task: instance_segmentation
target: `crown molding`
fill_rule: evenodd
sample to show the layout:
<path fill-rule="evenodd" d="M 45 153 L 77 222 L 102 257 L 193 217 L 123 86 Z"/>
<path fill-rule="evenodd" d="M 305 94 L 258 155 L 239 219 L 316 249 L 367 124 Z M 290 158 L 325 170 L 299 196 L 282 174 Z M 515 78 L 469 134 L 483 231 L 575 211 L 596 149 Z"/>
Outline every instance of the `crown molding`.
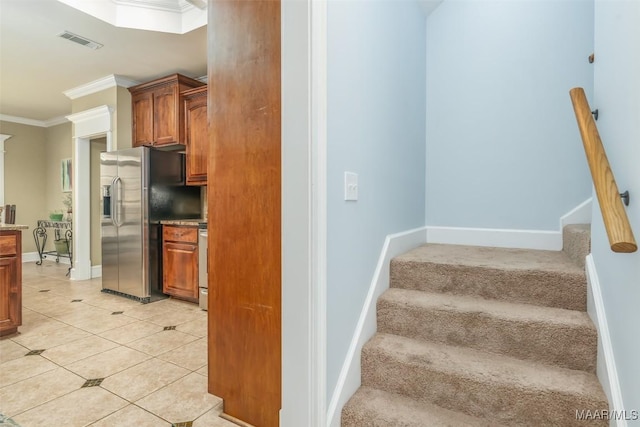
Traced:
<path fill-rule="evenodd" d="M 47 127 L 45 121 L 38 120 L 21 117 L 8 115 L 0 114 L 0 120 L 15 123 L 33 126 L 42 127 Z"/>
<path fill-rule="evenodd" d="M 116 75 L 110 75 L 81 86 L 63 92 L 67 97 L 73 100 L 85 96 L 110 88 L 118 86 L 127 88 L 139 84 L 139 82 Z M 42 127 L 47 128 L 68 122 L 71 117 L 75 117 L 75 115 L 71 115 L 55 117 L 47 120 L 39 120 L 16 116 L 0 114 L 0 121 L 4 121 L 32 126 Z"/>
<path fill-rule="evenodd" d="M 175 13 L 181 13 L 195 6 L 186 1 L 166 0 L 110 0 L 115 4 L 119 6 L 132 7 L 145 8 L 158 10 Z"/>
<path fill-rule="evenodd" d="M 51 127 L 66 123 L 69 121 L 65 116 L 58 116 L 60 117 L 55 117 L 51 119 L 44 121 L 45 127 Z"/>
<path fill-rule="evenodd" d="M 46 120 L 38 120 L 15 116 L 0 114 L 0 121 L 5 121 L 14 123 L 47 128 L 61 124 L 65 123 L 69 120 L 65 116 L 61 116 Z"/>
<path fill-rule="evenodd" d="M 114 87 L 119 86 L 127 88 L 138 84 L 139 82 L 125 78 L 124 77 L 112 74 L 99 79 L 63 92 L 65 96 L 73 100 L 95 93 Z"/>

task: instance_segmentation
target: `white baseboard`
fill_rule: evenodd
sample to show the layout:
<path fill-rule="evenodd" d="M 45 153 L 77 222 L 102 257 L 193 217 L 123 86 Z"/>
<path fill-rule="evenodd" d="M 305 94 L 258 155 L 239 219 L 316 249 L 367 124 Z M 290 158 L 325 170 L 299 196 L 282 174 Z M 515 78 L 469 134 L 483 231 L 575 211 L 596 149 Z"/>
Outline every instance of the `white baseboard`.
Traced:
<path fill-rule="evenodd" d="M 427 242 L 432 243 L 509 248 L 548 250 L 560 251 L 563 247 L 562 234 L 563 227 L 570 224 L 591 223 L 591 210 L 592 198 L 589 198 L 560 218 L 558 230 L 533 230 L 476 228 L 454 227 L 427 226 Z"/>
<path fill-rule="evenodd" d="M 418 246 L 426 242 L 426 226 L 416 229 L 390 235 L 386 237 L 362 310 L 335 388 L 331 397 L 327 411 L 328 426 L 339 427 L 342 408 L 361 385 L 361 361 L 360 356 L 363 345 L 374 335 L 377 329 L 376 316 L 376 305 L 378 297 L 389 287 L 389 280 L 390 260 L 394 257 Z"/>
<path fill-rule="evenodd" d="M 26 252 L 28 253 L 23 253 L 22 258 L 23 263 L 39 261 L 39 257 L 38 252 Z M 91 267 L 91 278 L 95 278 L 102 277 L 102 265 L 95 265 Z M 62 264 L 70 265 L 70 260 L 67 258 L 60 258 L 59 263 Z M 55 256 L 50 255 L 44 260 L 51 261 L 55 262 Z"/>
<path fill-rule="evenodd" d="M 611 406 L 609 411 L 622 411 L 624 408 L 613 350 L 610 337 L 604 304 L 602 298 L 601 289 L 593 257 L 590 253 L 586 258 L 586 262 L 585 266 L 587 281 L 587 312 L 594 323 L 598 333 L 597 366 L 597 375 L 600 382 Z M 627 427 L 627 422 L 623 419 L 609 421 L 611 427 Z"/>
<path fill-rule="evenodd" d="M 102 265 L 96 265 L 91 267 L 91 278 L 95 278 L 103 276 L 102 275 Z"/>
<path fill-rule="evenodd" d="M 570 211 L 564 215 L 560 219 L 560 231 L 567 225 L 574 224 L 590 224 L 592 221 L 592 198 L 589 198 L 575 208 Z"/>
<path fill-rule="evenodd" d="M 22 263 L 39 261 L 40 260 L 38 252 L 27 252 L 22 254 Z M 59 259 L 59 263 L 62 264 L 70 265 L 70 259 L 61 257 Z M 50 261 L 55 261 L 56 258 L 55 255 L 49 255 L 43 260 Z"/>
<path fill-rule="evenodd" d="M 22 261 L 23 263 L 39 261 L 39 257 L 37 252 L 24 252 L 22 255 Z"/>
<path fill-rule="evenodd" d="M 562 231 L 528 230 L 505 229 L 466 228 L 460 227 L 443 227 L 427 226 L 427 242 L 459 245 L 482 246 L 508 248 L 535 249 L 542 250 L 553 250 L 558 251 L 562 249 Z"/>

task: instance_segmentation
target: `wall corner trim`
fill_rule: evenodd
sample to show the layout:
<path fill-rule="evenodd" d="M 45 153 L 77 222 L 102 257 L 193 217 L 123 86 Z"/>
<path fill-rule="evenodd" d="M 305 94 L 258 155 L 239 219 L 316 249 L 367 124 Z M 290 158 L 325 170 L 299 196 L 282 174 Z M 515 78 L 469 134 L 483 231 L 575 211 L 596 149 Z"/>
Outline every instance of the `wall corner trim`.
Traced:
<path fill-rule="evenodd" d="M 606 314 L 601 292 L 601 288 L 592 253 L 586 257 L 585 270 L 587 281 L 587 313 L 594 323 L 597 330 L 598 338 L 597 363 L 597 376 L 609 401 L 611 406 L 610 411 L 624 411 L 624 406 L 618 376 L 614 354 L 611 342 Z M 627 423 L 625 419 L 618 419 L 610 426 L 621 427 L 627 427 Z"/>
<path fill-rule="evenodd" d="M 374 335 L 377 329 L 376 316 L 376 305 L 378 297 L 389 287 L 389 280 L 390 260 L 394 257 L 414 248 L 426 243 L 426 227 L 421 227 L 403 232 L 387 235 L 383 245 L 369 289 L 353 336 L 338 379 L 327 409 L 327 425 L 334 427 L 339 427 L 342 408 L 361 385 L 361 373 L 360 356 L 363 345 Z"/>
<path fill-rule="evenodd" d="M 584 224 L 591 223 L 592 217 L 592 199 L 591 197 L 586 200 L 560 218 L 560 228 L 561 232 L 565 226 L 573 224 Z"/>

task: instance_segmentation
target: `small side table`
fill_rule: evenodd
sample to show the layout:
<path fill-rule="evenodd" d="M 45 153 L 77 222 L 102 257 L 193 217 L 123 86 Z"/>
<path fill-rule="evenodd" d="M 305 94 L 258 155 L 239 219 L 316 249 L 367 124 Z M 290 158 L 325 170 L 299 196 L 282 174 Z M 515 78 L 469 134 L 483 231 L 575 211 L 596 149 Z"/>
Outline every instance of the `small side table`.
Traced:
<path fill-rule="evenodd" d="M 70 266 L 66 275 L 70 275 L 70 271 L 73 266 L 72 247 L 72 221 L 37 220 L 37 227 L 33 230 L 33 234 L 37 250 L 39 257 L 39 261 L 35 261 L 37 265 L 41 265 L 43 260 L 49 255 L 55 255 L 57 264 L 62 257 L 70 259 Z M 55 250 L 46 251 L 46 245 L 48 237 L 47 229 L 52 229 L 54 232 L 54 242 Z"/>

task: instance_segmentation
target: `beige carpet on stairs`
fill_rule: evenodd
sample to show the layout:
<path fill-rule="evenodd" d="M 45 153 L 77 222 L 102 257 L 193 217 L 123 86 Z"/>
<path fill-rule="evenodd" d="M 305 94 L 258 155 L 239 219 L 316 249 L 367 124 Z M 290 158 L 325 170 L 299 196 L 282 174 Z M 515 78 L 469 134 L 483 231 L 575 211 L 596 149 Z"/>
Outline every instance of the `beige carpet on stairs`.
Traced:
<path fill-rule="evenodd" d="M 586 284 L 583 261 L 589 250 L 588 226 L 565 226 L 564 235 L 565 249 L 559 252 L 428 244 L 392 259 L 390 289 L 381 296 L 377 304 L 378 333 L 364 346 L 362 353 L 362 386 L 344 407 L 341 420 L 344 427 L 369 426 L 607 426 L 607 420 L 578 420 L 577 415 L 608 409 L 608 403 L 595 374 L 597 346 L 596 330 L 586 313 Z"/>

